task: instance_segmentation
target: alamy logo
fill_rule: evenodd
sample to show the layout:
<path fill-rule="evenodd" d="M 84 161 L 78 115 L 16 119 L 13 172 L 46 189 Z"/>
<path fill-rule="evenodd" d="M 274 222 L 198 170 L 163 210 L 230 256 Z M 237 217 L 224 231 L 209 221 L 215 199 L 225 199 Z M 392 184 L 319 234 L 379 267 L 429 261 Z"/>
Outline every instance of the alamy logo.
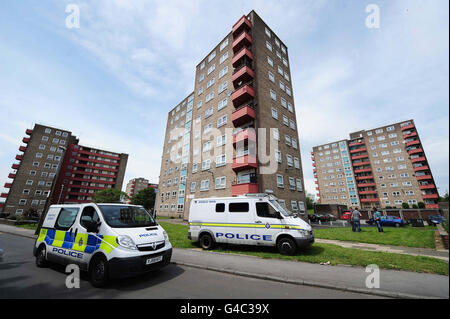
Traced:
<path fill-rule="evenodd" d="M 80 27 L 80 9 L 78 5 L 74 4 L 68 4 L 66 7 L 65 12 L 70 14 L 66 17 L 65 24 L 68 29 L 72 29 L 74 28 L 79 29 Z"/>
<path fill-rule="evenodd" d="M 365 271 L 370 274 L 366 277 L 366 287 L 369 289 L 379 289 L 380 287 L 380 271 L 378 265 L 376 265 L 372 264 L 367 266 Z"/>
<path fill-rule="evenodd" d="M 380 9 L 378 5 L 374 4 L 369 4 L 366 8 L 366 13 L 370 13 L 369 14 L 366 19 L 366 27 L 370 29 L 379 29 L 380 27 Z"/>
<path fill-rule="evenodd" d="M 71 264 L 66 267 L 65 272 L 69 274 L 66 279 L 65 283 L 67 288 L 70 289 L 79 289 L 80 287 L 80 270 L 78 266 L 78 265 Z"/>

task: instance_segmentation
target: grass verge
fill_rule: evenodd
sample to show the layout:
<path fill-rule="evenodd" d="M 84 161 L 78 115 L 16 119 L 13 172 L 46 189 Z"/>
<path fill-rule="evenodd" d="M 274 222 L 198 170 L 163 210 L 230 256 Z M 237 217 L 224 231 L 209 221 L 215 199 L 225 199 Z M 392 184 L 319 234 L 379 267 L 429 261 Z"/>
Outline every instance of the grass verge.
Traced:
<path fill-rule="evenodd" d="M 301 251 L 295 256 L 281 256 L 275 248 L 267 247 L 245 246 L 222 245 L 215 249 L 216 252 L 248 255 L 270 259 L 278 259 L 314 263 L 330 262 L 332 266 L 341 264 L 365 267 L 371 264 L 375 264 L 383 269 L 404 270 L 418 272 L 439 274 L 448 276 L 449 272 L 449 267 L 448 263 L 434 258 L 396 254 L 381 252 L 374 252 L 348 248 L 327 244 L 313 244 L 315 245 Z M 161 226 L 167 231 L 171 242 L 174 247 L 188 249 L 199 248 L 199 246 L 187 239 L 188 226 L 161 222 Z"/>
<path fill-rule="evenodd" d="M 363 227 L 361 233 L 355 233 L 349 228 L 324 228 L 315 230 L 316 238 L 354 242 L 387 245 L 412 247 L 425 248 L 435 248 L 434 237 L 434 231 L 436 227 L 415 228 L 408 226 L 402 228 L 384 227 L 384 233 L 379 233 L 376 227 Z"/>

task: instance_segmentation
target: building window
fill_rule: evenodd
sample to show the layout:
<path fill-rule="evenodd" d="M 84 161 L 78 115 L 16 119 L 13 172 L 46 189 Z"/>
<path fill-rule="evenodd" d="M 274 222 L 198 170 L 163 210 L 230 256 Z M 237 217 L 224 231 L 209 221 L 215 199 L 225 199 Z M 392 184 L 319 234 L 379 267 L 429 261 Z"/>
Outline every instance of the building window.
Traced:
<path fill-rule="evenodd" d="M 277 187 L 282 188 L 284 188 L 284 179 L 282 175 L 277 175 Z"/>
<path fill-rule="evenodd" d="M 220 178 L 216 178 L 215 183 L 215 189 L 225 189 L 226 187 L 226 177 L 218 177 Z"/>

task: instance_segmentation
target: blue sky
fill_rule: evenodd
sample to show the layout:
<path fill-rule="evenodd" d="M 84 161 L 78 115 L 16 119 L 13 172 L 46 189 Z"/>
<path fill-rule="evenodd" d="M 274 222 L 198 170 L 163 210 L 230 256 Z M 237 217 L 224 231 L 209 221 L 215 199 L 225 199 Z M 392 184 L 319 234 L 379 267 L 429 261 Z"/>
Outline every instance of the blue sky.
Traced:
<path fill-rule="evenodd" d="M 32 128 L 36 122 L 70 130 L 81 139 L 81 143 L 130 154 L 125 180 L 140 176 L 158 182 L 167 113 L 193 90 L 195 65 L 230 31 L 236 19 L 254 9 L 288 46 L 300 136 L 304 172 L 307 190 L 315 194 L 310 154 L 312 146 L 346 138 L 350 132 L 414 118 L 441 194 L 449 189 L 449 39 L 448 1 L 355 1 L 231 0 L 226 1 L 124 0 L 67 1 L 63 0 L 2 0 L 0 5 L 0 188 L 5 183 L 26 128 Z M 66 5 L 73 3 L 80 7 L 80 29 L 66 29 Z M 380 6 L 380 29 L 368 29 L 365 24 L 367 4 Z"/>

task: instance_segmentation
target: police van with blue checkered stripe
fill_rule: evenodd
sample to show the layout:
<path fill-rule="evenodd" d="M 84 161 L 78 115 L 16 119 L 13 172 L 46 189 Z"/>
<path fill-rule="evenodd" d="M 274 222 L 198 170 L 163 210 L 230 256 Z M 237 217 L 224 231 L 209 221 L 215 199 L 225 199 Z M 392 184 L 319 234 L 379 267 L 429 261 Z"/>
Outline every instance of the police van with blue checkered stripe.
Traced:
<path fill-rule="evenodd" d="M 52 262 L 66 265 L 75 264 L 79 266 L 81 270 L 88 272 L 93 286 L 98 287 L 104 286 L 110 278 L 127 277 L 159 269 L 169 264 L 172 254 L 172 247 L 167 234 L 150 213 L 140 206 L 119 204 L 90 204 L 78 204 L 56 205 L 50 206 L 45 217 L 34 247 L 34 253 L 37 267 L 43 267 Z"/>
<path fill-rule="evenodd" d="M 297 253 L 298 248 L 308 247 L 314 243 L 314 234 L 311 226 L 297 215 L 291 212 L 279 203 L 277 198 L 272 194 L 250 194 L 243 196 L 223 198 L 192 199 L 190 208 L 188 239 L 199 242 L 204 251 L 213 249 L 216 244 L 232 244 L 266 246 L 276 246 L 280 253 L 286 255 L 293 255 Z"/>

